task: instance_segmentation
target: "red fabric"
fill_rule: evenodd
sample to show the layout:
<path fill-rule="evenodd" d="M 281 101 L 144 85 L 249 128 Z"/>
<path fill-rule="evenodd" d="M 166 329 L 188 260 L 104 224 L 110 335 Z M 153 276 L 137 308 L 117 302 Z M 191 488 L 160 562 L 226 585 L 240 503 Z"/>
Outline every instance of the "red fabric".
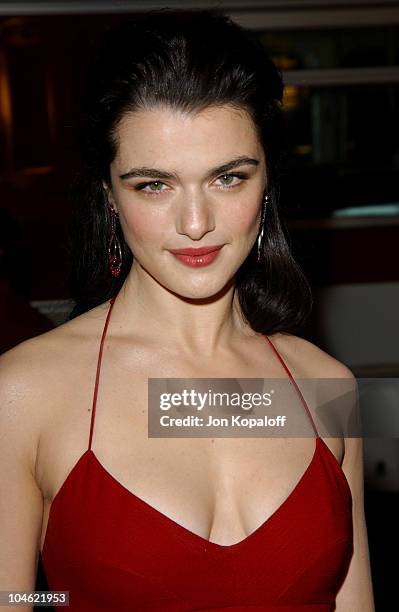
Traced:
<path fill-rule="evenodd" d="M 69 590 L 69 608 L 57 607 L 75 612 L 94 612 L 98 610 L 117 612 L 214 612 L 218 611 L 253 612 L 333 612 L 335 608 L 335 597 L 346 574 L 353 552 L 352 497 L 346 477 L 334 455 L 316 431 L 314 455 L 307 469 L 287 499 L 261 526 L 240 542 L 227 546 L 209 542 L 160 512 L 119 483 L 98 460 L 91 447 L 102 348 L 114 299 L 112 298 L 100 345 L 90 433 L 89 447 L 78 460 L 52 502 L 42 557 L 50 590 Z M 292 377 L 279 355 L 278 356 L 288 374 Z"/>

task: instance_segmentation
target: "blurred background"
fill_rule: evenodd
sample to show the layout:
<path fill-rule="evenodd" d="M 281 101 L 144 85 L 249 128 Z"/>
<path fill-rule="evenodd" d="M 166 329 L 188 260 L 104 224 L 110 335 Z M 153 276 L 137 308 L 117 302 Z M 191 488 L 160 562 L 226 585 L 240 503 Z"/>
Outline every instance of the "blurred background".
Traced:
<path fill-rule="evenodd" d="M 129 14 L 163 6 L 193 8 L 218 6 L 260 40 L 273 60 L 281 68 L 285 85 L 284 112 L 289 132 L 291 155 L 281 186 L 281 215 L 290 233 L 292 250 L 311 282 L 315 299 L 314 313 L 302 335 L 348 365 L 357 377 L 384 378 L 383 393 L 373 398 L 374 413 L 388 405 L 399 420 L 399 397 L 394 391 L 399 375 L 399 3 L 395 0 L 253 0 L 161 2 L 125 0 L 48 1 L 0 2 L 0 353 L 63 322 L 72 308 L 67 282 L 68 240 L 72 209 L 70 191 L 78 167 L 78 91 L 87 56 L 103 31 Z M 365 439 L 365 504 L 377 612 L 393 610 L 397 599 L 393 560 L 398 546 L 399 438 Z M 46 581 L 39 567 L 38 588 Z"/>

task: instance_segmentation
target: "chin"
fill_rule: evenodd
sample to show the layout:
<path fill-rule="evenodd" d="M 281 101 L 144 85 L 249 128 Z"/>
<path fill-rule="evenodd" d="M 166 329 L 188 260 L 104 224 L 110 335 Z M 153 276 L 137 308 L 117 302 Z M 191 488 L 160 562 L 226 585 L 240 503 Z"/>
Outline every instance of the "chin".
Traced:
<path fill-rule="evenodd" d="M 221 281 L 217 282 L 215 278 L 213 283 L 204 278 L 200 281 L 190 283 L 190 282 L 175 284 L 167 284 L 166 287 L 171 291 L 177 295 L 187 299 L 198 300 L 216 298 L 224 293 L 228 288 L 230 283 L 226 282 L 225 278 Z"/>

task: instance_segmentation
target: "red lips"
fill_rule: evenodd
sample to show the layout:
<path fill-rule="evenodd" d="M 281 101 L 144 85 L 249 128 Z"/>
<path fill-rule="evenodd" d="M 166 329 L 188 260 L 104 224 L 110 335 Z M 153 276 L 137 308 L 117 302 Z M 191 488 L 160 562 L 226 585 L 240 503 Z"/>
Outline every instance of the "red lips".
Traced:
<path fill-rule="evenodd" d="M 174 254 L 193 256 L 198 256 L 205 255 L 212 252 L 220 249 L 224 245 L 216 245 L 212 246 L 199 248 L 172 249 L 169 251 Z"/>

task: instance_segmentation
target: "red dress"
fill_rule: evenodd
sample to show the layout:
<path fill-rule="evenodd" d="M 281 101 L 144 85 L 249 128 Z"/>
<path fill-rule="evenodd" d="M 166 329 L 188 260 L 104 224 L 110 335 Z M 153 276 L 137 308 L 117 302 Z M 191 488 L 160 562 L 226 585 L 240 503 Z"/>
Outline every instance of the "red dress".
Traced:
<path fill-rule="evenodd" d="M 254 612 L 331 612 L 335 610 L 335 597 L 347 572 L 353 551 L 352 496 L 346 477 L 335 457 L 318 433 L 306 403 L 291 374 L 269 338 L 265 336 L 293 382 L 315 432 L 315 448 L 311 462 L 290 495 L 264 523 L 241 541 L 227 546 L 213 543 L 182 526 L 131 492 L 115 479 L 99 461 L 91 448 L 99 376 L 103 345 L 114 301 L 112 297 L 100 344 L 88 447 L 77 461 L 52 502 L 42 554 L 42 558 L 49 589 L 69 591 L 69 607 L 55 607 L 73 612 L 94 612 L 98 610 L 113 612 L 211 612 L 215 611 Z"/>

